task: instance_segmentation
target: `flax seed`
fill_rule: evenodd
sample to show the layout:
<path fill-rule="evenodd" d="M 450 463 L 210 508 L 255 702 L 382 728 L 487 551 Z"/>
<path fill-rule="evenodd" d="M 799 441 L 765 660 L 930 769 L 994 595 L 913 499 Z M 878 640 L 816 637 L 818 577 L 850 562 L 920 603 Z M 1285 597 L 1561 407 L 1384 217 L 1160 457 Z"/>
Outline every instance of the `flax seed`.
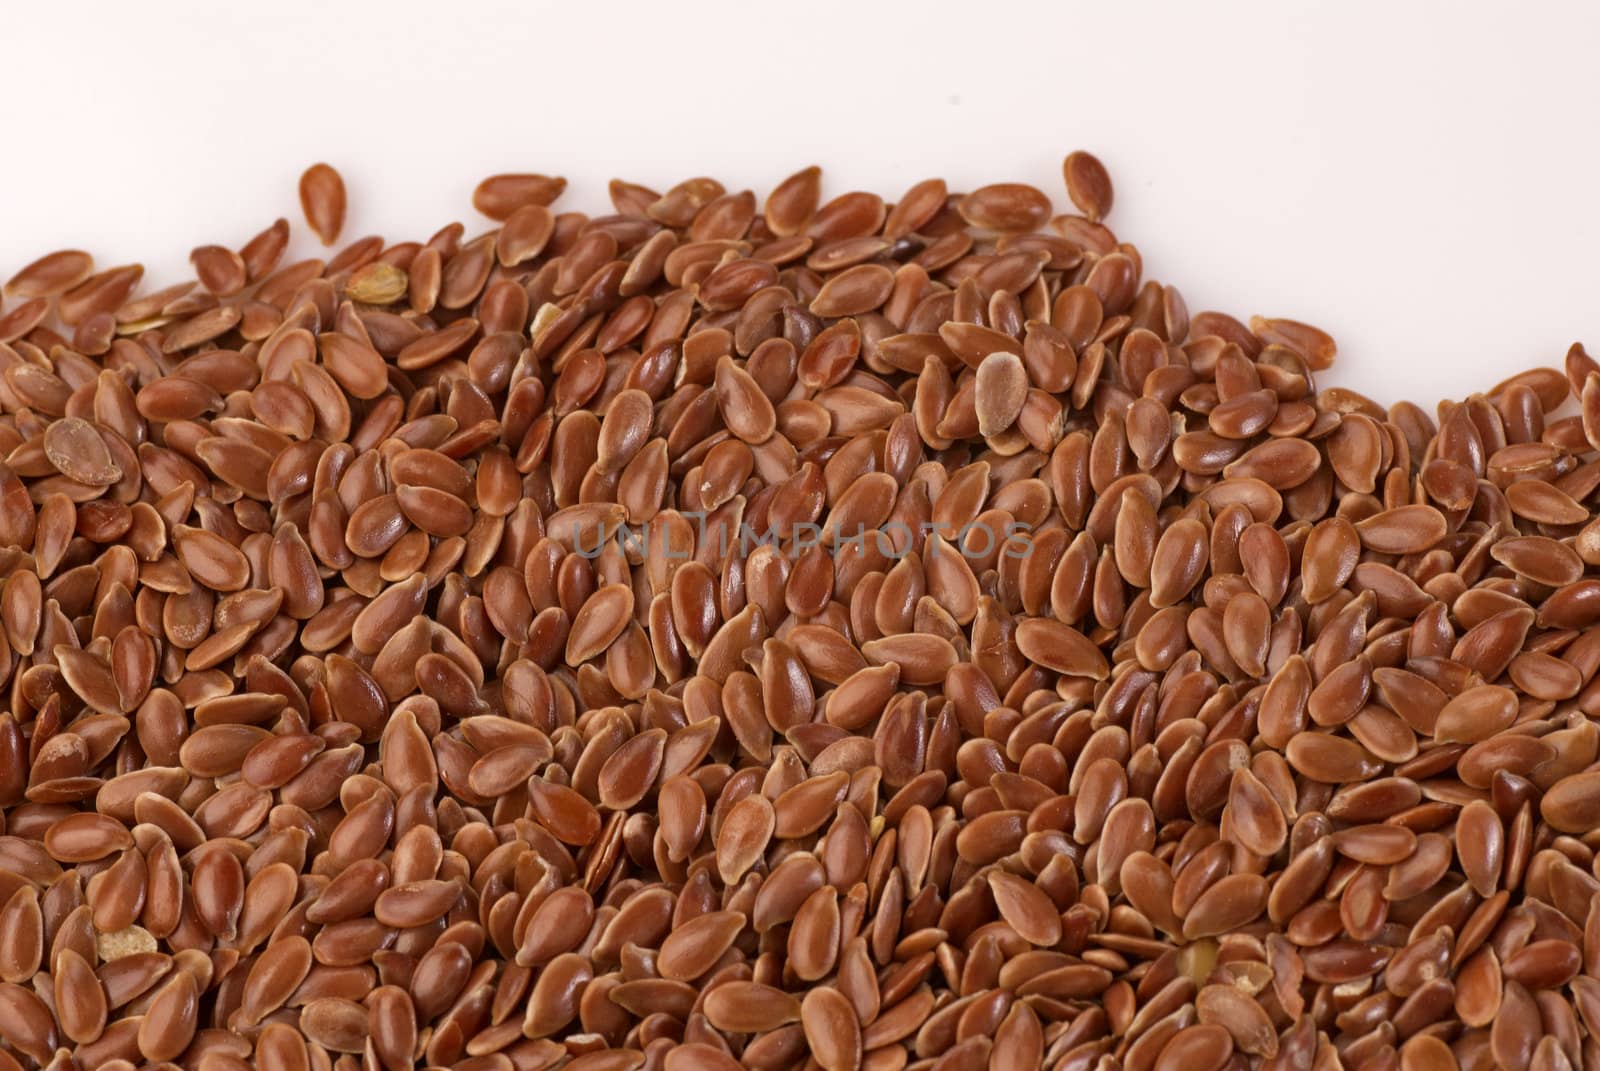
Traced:
<path fill-rule="evenodd" d="M 345 188 L 340 174 L 327 164 L 316 164 L 306 170 L 300 178 L 300 200 L 303 214 L 308 224 L 325 246 L 334 244 L 343 225 L 346 208 Z"/>
<path fill-rule="evenodd" d="M 297 1068 L 733 1066 L 1149 1068 L 1575 1066 L 1600 1018 L 1600 927 L 1591 833 L 1600 818 L 1591 678 L 1600 665 L 1595 451 L 1600 369 L 1583 350 L 1430 414 L 1313 383 L 1337 354 L 1331 334 L 1297 320 L 1190 312 L 1106 226 L 1113 186 L 1097 158 L 1075 151 L 1062 163 L 1071 216 L 1030 185 L 998 182 L 961 195 L 928 178 L 892 204 L 861 190 L 823 202 L 819 168 L 798 170 L 764 199 L 696 177 L 660 193 L 618 180 L 607 217 L 551 210 L 566 181 L 529 172 L 486 178 L 472 197 L 495 231 L 448 226 L 425 241 L 357 240 L 323 260 L 280 266 L 290 227 L 280 219 L 240 249 L 195 248 L 196 282 L 137 296 L 143 269 L 54 252 L 13 275 L 0 327 L 1 677 L 12 700 L 0 723 L 0 1052 L 19 1065 L 160 1063 Z M 343 181 L 321 164 L 301 178 L 305 219 L 331 245 L 346 216 Z"/>

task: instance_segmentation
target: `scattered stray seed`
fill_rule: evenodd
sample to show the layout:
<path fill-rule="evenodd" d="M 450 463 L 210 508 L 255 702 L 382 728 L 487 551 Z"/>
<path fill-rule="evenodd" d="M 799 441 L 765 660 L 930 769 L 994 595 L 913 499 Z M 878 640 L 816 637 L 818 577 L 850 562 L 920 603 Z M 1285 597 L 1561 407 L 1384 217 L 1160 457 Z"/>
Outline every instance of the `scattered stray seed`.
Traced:
<path fill-rule="evenodd" d="M 337 239 L 343 224 L 346 210 L 346 196 L 342 176 L 329 165 L 321 163 L 312 166 L 303 173 L 300 180 L 300 198 L 303 215 L 308 224 L 324 245 L 332 245 Z"/>

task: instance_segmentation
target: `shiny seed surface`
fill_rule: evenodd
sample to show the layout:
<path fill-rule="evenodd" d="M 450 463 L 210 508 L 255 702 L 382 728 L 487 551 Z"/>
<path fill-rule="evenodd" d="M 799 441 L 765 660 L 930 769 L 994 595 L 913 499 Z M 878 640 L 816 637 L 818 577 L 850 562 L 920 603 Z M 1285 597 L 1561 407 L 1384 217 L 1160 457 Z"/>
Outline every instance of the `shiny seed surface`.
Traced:
<path fill-rule="evenodd" d="M 507 1071 L 750 1068 L 1113 1071 L 1572 1071 L 1600 1054 L 1600 576 L 1600 366 L 1577 344 L 1562 362 L 1426 408 L 1317 385 L 1338 349 L 1326 330 L 1289 317 L 1194 311 L 1109 229 L 1113 184 L 1099 158 L 1080 150 L 1062 160 L 1067 206 L 1031 184 L 912 181 L 898 197 L 833 188 L 819 167 L 801 167 L 764 196 L 702 175 L 659 189 L 617 179 L 602 213 L 567 208 L 565 178 L 532 171 L 489 175 L 471 193 L 479 223 L 342 244 L 346 184 L 327 163 L 306 170 L 296 192 L 319 250 L 299 260 L 283 218 L 246 242 L 195 245 L 193 281 L 161 290 L 70 248 L 0 271 L 0 783 L 0 1067 Z"/>

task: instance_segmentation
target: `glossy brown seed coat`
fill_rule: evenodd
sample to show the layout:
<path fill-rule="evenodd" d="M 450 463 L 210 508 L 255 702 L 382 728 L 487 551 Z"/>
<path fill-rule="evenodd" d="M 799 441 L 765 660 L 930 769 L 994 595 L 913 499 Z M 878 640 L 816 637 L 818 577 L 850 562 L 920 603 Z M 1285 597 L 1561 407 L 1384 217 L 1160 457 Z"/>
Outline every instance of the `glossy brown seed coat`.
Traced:
<path fill-rule="evenodd" d="M 300 200 L 303 214 L 308 224 L 324 245 L 332 245 L 337 239 L 343 224 L 346 208 L 346 196 L 342 178 L 337 171 L 327 164 L 318 163 L 307 169 L 300 178 Z"/>
<path fill-rule="evenodd" d="M 552 209 L 566 180 L 529 171 L 490 176 L 471 197 L 496 230 L 355 241 L 319 259 L 280 265 L 291 234 L 282 220 L 239 249 L 200 245 L 191 282 L 144 294 L 138 265 L 102 270 L 75 249 L 50 254 L 12 274 L 0 326 L 0 1010 L 0 1065 L 350 1071 L 783 1067 L 1144 1071 L 1589 1069 L 1600 1022 L 1599 733 L 1600 521 L 1600 366 L 1585 352 L 1430 411 L 1316 383 L 1337 352 L 1331 334 L 1298 320 L 1190 310 L 1107 225 L 1113 186 L 1093 155 L 1063 160 L 1067 216 L 1032 184 L 916 182 L 897 202 L 860 190 L 825 199 L 820 169 L 798 170 L 766 198 L 699 176 L 659 191 L 617 180 L 607 215 Z M 347 213 L 342 180 L 321 164 L 301 179 L 306 221 L 332 245 Z"/>

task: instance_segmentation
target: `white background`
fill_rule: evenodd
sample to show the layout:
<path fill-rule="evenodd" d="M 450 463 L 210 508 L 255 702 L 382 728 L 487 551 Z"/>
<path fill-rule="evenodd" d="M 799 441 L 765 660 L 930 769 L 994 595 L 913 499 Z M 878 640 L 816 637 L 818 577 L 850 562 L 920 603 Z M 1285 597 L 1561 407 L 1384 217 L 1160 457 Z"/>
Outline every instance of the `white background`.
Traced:
<path fill-rule="evenodd" d="M 297 225 L 297 251 L 311 251 L 294 192 L 303 166 L 325 158 L 343 171 L 352 203 L 344 237 L 421 238 L 452 218 L 482 227 L 468 200 L 478 178 L 499 170 L 539 170 L 572 180 L 561 206 L 608 212 L 604 182 L 616 175 L 661 188 L 694 173 L 760 192 L 805 163 L 823 164 L 827 194 L 868 187 L 893 199 L 915 180 L 942 173 L 956 190 L 1007 179 L 1035 183 L 1068 209 L 1058 167 L 1065 151 L 1089 147 L 1110 166 L 1117 189 L 1111 225 L 1143 252 L 1148 274 L 1179 286 L 1191 308 L 1300 317 L 1332 331 L 1341 346 L 1339 365 L 1321 381 L 1353 386 L 1384 402 L 1463 395 L 1531 363 L 1558 363 L 1574 338 L 1600 344 L 1600 7 L 1575 3 L 1017 3 L 994 0 L 739 2 L 300 0 L 7 5 L 0 70 L 0 278 L 55 247 L 86 247 L 102 265 L 141 260 L 155 285 L 188 276 L 187 251 L 200 243 L 239 244 L 280 214 Z"/>

